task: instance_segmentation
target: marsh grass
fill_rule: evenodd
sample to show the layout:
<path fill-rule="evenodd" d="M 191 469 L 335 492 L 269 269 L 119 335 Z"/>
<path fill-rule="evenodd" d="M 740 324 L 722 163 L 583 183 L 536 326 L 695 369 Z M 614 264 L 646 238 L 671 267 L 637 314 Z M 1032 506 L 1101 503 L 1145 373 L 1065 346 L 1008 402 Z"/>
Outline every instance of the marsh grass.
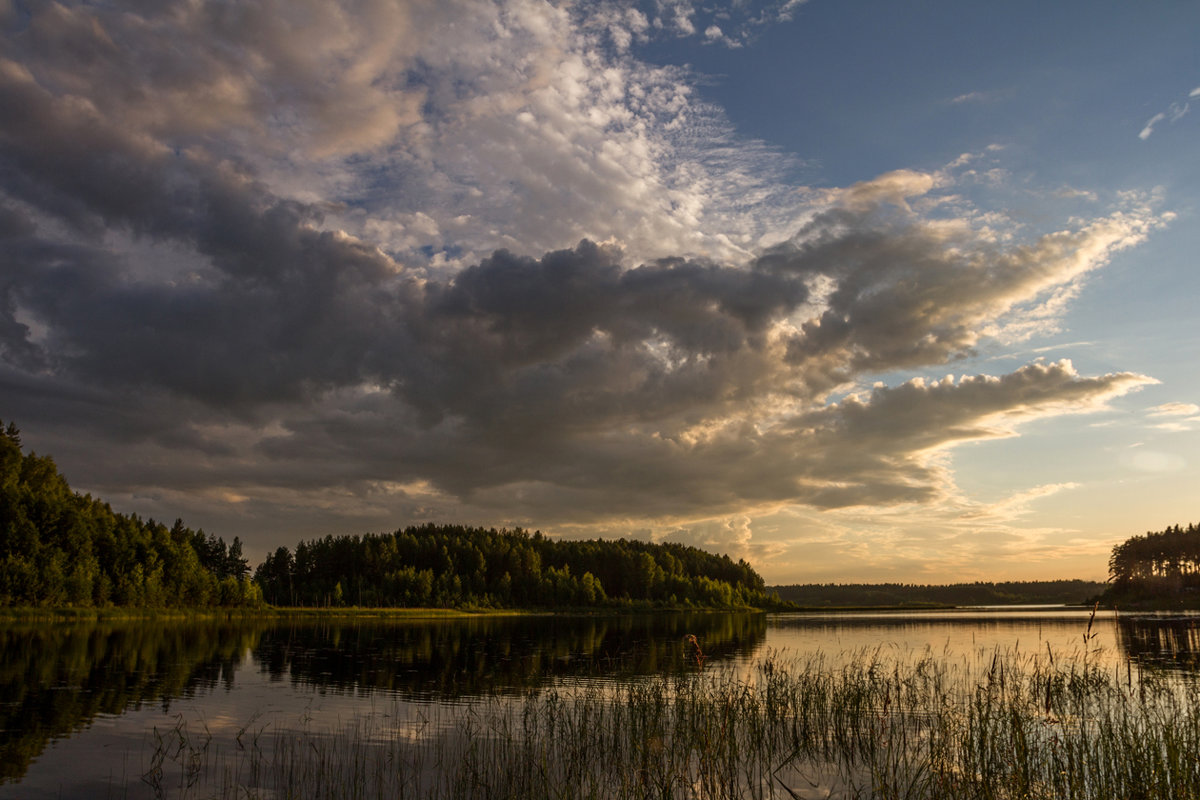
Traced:
<path fill-rule="evenodd" d="M 565 684 L 515 697 L 489 697 L 458 707 L 396 707 L 385 713 L 373 711 L 333 730 L 271 730 L 265 724 L 240 739 L 234 752 L 212 752 L 207 741 L 192 741 L 185 729 L 158 738 L 148 774 L 157 796 L 189 798 L 854 798 L 1200 798 L 1200 695 L 1195 682 L 1098 667 L 1085 637 L 1083 650 L 1072 654 L 999 652 L 957 661 L 943 653 L 897 653 L 885 647 L 829 662 L 821 653 L 791 658 L 777 652 L 744 667 L 714 665 L 626 683 Z"/>

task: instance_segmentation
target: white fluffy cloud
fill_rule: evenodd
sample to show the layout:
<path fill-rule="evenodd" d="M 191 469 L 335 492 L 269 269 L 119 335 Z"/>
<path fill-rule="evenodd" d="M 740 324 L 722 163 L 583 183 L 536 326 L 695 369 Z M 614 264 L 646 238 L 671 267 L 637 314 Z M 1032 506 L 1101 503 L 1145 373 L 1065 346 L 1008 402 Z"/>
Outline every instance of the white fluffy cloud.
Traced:
<path fill-rule="evenodd" d="M 619 241 L 636 259 L 681 254 L 743 259 L 784 216 L 782 207 L 766 219 L 745 209 L 746 198 L 783 197 L 787 191 L 776 178 L 788 165 L 777 155 L 749 141 L 726 147 L 733 133 L 719 111 L 696 100 L 683 70 L 647 66 L 610 44 L 612 30 L 626 31 L 622 43 L 653 28 L 644 13 L 631 6 L 599 5 L 592 15 L 542 2 L 334 2 L 299 0 L 256 4 L 165 4 L 142 9 L 51 4 L 38 7 L 6 42 L 10 69 L 24 70 L 43 91 L 119 122 L 123 131 L 185 158 L 218 160 L 245 170 L 276 195 L 319 206 L 324 226 L 362 235 L 409 264 L 468 263 L 501 246 L 537 253 L 583 238 Z M 682 6 L 659 14 L 684 20 L 691 12 Z"/>

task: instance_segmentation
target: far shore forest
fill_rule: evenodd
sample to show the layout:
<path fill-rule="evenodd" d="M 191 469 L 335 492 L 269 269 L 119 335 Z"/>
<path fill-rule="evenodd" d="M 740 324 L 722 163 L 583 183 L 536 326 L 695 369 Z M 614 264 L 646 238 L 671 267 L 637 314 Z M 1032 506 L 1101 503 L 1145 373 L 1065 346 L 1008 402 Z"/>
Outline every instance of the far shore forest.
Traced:
<path fill-rule="evenodd" d="M 1182 607 L 1200 605 L 1200 529 L 1193 524 L 1135 536 L 1114 548 L 1108 584 L 1080 581 L 977 583 L 948 586 L 827 584 L 769 587 L 749 563 L 681 544 L 618 540 L 565 541 L 522 530 L 426 524 L 383 534 L 329 536 L 279 547 L 252 571 L 238 536 L 230 542 L 176 520 L 173 526 L 113 511 L 105 501 L 72 491 L 51 457 L 22 452 L 20 431 L 10 422 L 0 435 L 0 607 L 85 608 L 214 608 L 307 607 L 508 609 L 641 609 L 666 608 L 759 609 L 1099 602 L 1126 606 Z"/>

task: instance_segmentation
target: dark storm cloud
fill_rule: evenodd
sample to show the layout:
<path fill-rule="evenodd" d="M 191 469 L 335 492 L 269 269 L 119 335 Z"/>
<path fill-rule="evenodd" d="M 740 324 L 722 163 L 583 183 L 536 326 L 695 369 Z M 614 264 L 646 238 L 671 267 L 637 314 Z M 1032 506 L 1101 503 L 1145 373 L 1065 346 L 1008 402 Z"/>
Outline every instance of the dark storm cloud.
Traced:
<path fill-rule="evenodd" d="M 8 286 L 10 318 L 17 305 L 44 321 L 50 332 L 41 356 L 82 379 L 116 385 L 144 385 L 204 399 L 218 405 L 296 399 L 310 390 L 359 380 L 370 341 L 388 333 L 390 301 L 403 303 L 404 281 L 385 287 L 381 280 L 394 275 L 394 264 L 372 248 L 311 227 L 320 217 L 311 207 L 273 197 L 248 176 L 219 163 L 152 145 L 101 117 L 88 105 L 54 98 L 12 65 L 0 73 L 0 115 L 4 116 L 0 165 L 12 196 L 69 225 L 77 236 L 73 244 L 33 239 L 29 230 L 8 239 L 9 269 L 23 279 Z M 175 281 L 140 281 L 129 276 L 99 234 L 107 230 L 127 231 L 134 236 L 170 241 L 194 248 L 212 268 L 208 274 Z M 396 297 L 362 296 L 363 292 L 396 292 Z"/>
<path fill-rule="evenodd" d="M 431 420 L 448 411 L 500 422 L 485 402 L 496 395 L 573 392 L 585 401 L 577 411 L 590 420 L 604 404 L 580 386 L 627 384 L 630 375 L 644 375 L 639 391 L 671 406 L 683 391 L 694 404 L 735 390 L 725 369 L 744 362 L 746 351 L 761 351 L 768 323 L 793 310 L 806 294 L 794 278 L 675 260 L 623 272 L 612 254 L 589 243 L 533 261 L 501 252 L 443 284 L 415 285 L 391 260 L 361 242 L 311 227 L 320 217 L 311 207 L 273 197 L 251 178 L 200 158 L 147 146 L 79 105 L 58 101 L 15 69 L 0 86 L 0 110 L 11 113 L 3 134 L 6 172 L 18 177 L 13 195 L 75 225 L 84 245 L 26 247 L 22 268 L 31 279 L 14 288 L 25 308 L 51 328 L 56 362 L 90 380 L 155 386 L 218 405 L 293 400 L 307 393 L 370 380 L 392 387 Z M 130 282 L 90 234 L 104 225 L 127 229 L 137 236 L 180 241 L 206 257 L 213 271 L 183 285 Z M 542 424 L 555 422 L 535 405 L 530 416 Z M 662 353 L 648 353 L 642 345 L 661 338 Z M 509 401 L 503 405 L 511 417 L 528 405 Z M 681 362 L 667 374 L 658 367 L 664 358 Z M 639 414 L 635 397 L 625 413 Z"/>
<path fill-rule="evenodd" d="M 175 430 L 194 419 L 278 420 L 286 433 L 264 436 L 254 448 L 267 462 L 246 471 L 284 469 L 299 486 L 306 464 L 312 481 L 425 480 L 451 494 L 489 504 L 488 489 L 524 483 L 563 490 L 574 513 L 601 518 L 615 500 L 630 513 L 664 516 L 679 508 L 733 509 L 747 503 L 800 502 L 824 506 L 928 500 L 938 493 L 937 474 L 912 455 L 935 444 L 987 433 L 968 424 L 997 413 L 1110 395 L 1138 381 L 1132 375 L 1092 381 L 1031 372 L 1048 391 L 1029 397 L 1000 390 L 981 398 L 970 381 L 940 391 L 941 404 L 955 410 L 965 427 L 946 426 L 946 414 L 896 415 L 886 392 L 866 406 L 888 422 L 882 440 L 857 402 L 820 408 L 821 393 L 865 370 L 940 363 L 973 340 L 974 327 L 1030 278 L 1017 262 L 1052 271 L 1054 253 L 987 260 L 988 247 L 962 257 L 965 233 L 950 243 L 913 219 L 902 225 L 877 205 L 816 220 L 795 243 L 744 269 L 678 259 L 625 269 L 618 252 L 589 242 L 536 259 L 501 252 L 445 281 L 418 280 L 366 243 L 318 229 L 312 208 L 273 197 L 255 182 L 202 160 L 148 152 L 115 202 L 103 188 L 114 180 L 105 163 L 73 174 L 65 187 L 46 159 L 8 159 L 7 168 L 48 192 L 18 195 L 26 204 L 63 217 L 54 190 L 88 202 L 86 211 L 145 237 L 192 245 L 211 268 L 181 281 L 136 281 L 119 259 L 83 230 L 75 243 L 55 243 L 15 223 L 5 248 L 16 279 L 6 285 L 10 336 L 10 364 L 45 364 L 57 383 L 102 385 L 118 396 L 138 396 L 159 444 L 221 455 L 221 446 Z M 68 110 L 35 106 L 38 125 L 6 131 L 7 154 L 57 141 L 75 162 L 89 158 L 70 135 L 33 136 L 45 126 L 83 132 Z M 807 281 L 818 274 L 836 282 L 825 311 L 795 327 L 781 326 L 810 300 Z M 527 502 L 555 505 L 556 492 L 542 488 Z M 116 132 L 99 130 L 102 145 L 119 149 L 123 141 Z M 17 310 L 44 331 L 37 337 L 18 321 Z M 364 385 L 376 387 L 363 398 L 345 398 Z"/>
<path fill-rule="evenodd" d="M 830 393 L 887 371 L 939 366 L 972 351 L 987 329 L 1028 314 L 1116 250 L 1138 241 L 1156 223 L 1149 213 L 1116 214 L 1069 231 L 1013 244 L 981 225 L 933 217 L 909 206 L 934 188 L 931 176 L 901 171 L 828 195 L 790 241 L 741 266 L 681 257 L 628 265 L 619 248 L 587 241 L 537 257 L 503 250 L 458 271 L 415 270 L 366 239 L 327 228 L 324 216 L 335 204 L 288 194 L 257 171 L 255 157 L 274 152 L 264 117 L 291 109 L 309 133 L 288 146 L 354 151 L 354 142 L 387 140 L 401 121 L 366 113 L 366 134 L 336 119 L 378 88 L 362 79 L 307 86 L 305 53 L 260 14 L 236 24 L 215 6 L 178 42 L 182 52 L 206 54 L 192 66 L 134 23 L 92 24 L 84 10 L 46 5 L 25 32 L 7 36 L 25 62 L 0 58 L 0 391 L 5 419 L 15 419 L 73 465 L 72 481 L 104 491 L 200 497 L 202 503 L 252 503 L 259 518 L 299 512 L 298 495 L 317 495 L 325 519 L 372 497 L 403 512 L 601 522 L 693 518 L 792 503 L 824 507 L 934 501 L 946 491 L 947 477 L 928 453 L 966 439 L 1005 435 L 1018 419 L 1090 408 L 1147 380 L 1130 374 L 1082 378 L 1066 364 L 1030 366 L 1007 376 L 884 388 L 831 405 Z M 229 64 L 216 58 L 200 30 L 230 48 Z M 745 527 L 716 526 L 703 535 L 736 539 Z"/>
<path fill-rule="evenodd" d="M 614 252 L 585 241 L 574 250 L 554 252 L 537 261 L 502 252 L 458 274 L 448 285 L 429 285 L 420 322 L 420 344 L 436 355 L 436 367 L 423 387 L 404 386 L 403 395 L 417 404 L 461 412 L 469 421 L 499 435 L 537 436 L 557 428 L 593 428 L 658 419 L 723 403 L 739 394 L 757 392 L 756 382 L 771 380 L 767 336 L 769 325 L 794 310 L 807 294 L 797 279 L 680 260 L 624 270 Z"/>

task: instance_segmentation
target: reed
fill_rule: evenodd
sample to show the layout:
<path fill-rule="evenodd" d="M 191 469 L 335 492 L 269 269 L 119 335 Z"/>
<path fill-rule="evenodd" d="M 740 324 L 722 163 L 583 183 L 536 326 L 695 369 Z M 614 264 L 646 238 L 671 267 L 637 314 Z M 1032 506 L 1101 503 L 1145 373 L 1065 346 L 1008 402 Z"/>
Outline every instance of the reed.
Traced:
<path fill-rule="evenodd" d="M 231 753 L 189 743 L 186 728 L 160 737 L 150 762 L 157 796 L 191 798 L 785 798 L 1130 798 L 1200 797 L 1200 690 L 1195 682 L 1102 669 L 1093 663 L 1086 639 L 1075 654 L 996 652 L 958 661 L 933 653 L 898 653 L 884 647 L 832 662 L 819 653 L 793 657 L 773 652 L 749 666 L 709 665 L 637 682 L 565 684 L 515 697 L 490 696 L 459 707 L 397 705 L 385 713 L 373 711 L 335 730 L 257 730 Z"/>

